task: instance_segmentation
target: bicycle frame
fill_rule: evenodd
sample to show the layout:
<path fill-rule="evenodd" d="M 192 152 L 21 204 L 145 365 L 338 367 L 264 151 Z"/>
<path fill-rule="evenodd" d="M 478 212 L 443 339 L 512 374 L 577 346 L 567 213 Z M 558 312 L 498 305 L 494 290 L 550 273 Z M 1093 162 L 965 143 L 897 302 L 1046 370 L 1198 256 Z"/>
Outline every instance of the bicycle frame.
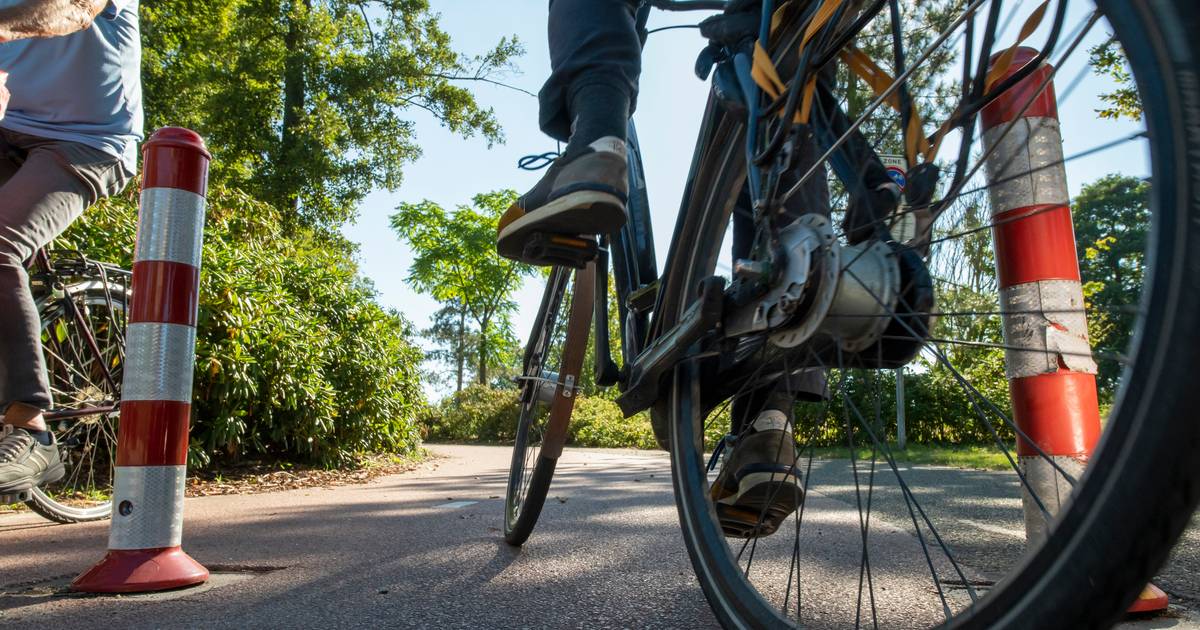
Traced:
<path fill-rule="evenodd" d="M 100 367 L 104 381 L 115 391 L 118 387 L 110 368 L 102 358 L 103 354 L 86 317 L 77 307 L 69 285 L 64 280 L 63 276 L 52 262 L 47 249 L 40 249 L 30 261 L 29 268 L 31 277 L 41 281 L 48 292 L 44 299 L 59 299 L 65 312 L 69 313 L 82 335 L 87 351 L 91 353 L 94 364 Z M 119 408 L 119 400 L 105 400 L 93 405 L 74 409 L 54 409 L 47 411 L 44 415 L 47 422 L 71 420 L 94 415 L 113 413 Z M 107 280 L 107 274 L 115 272 L 125 272 L 88 259 L 79 252 L 73 252 L 77 258 L 69 262 L 81 269 L 97 269 L 101 278 Z M 79 354 L 80 350 L 73 345 L 64 345 L 52 334 L 48 342 L 61 353 L 68 352 L 77 364 L 82 364 L 82 358 Z M 61 290 L 62 296 L 56 295 Z"/>
<path fill-rule="evenodd" d="M 674 334 L 654 334 L 650 313 L 659 311 L 663 294 L 654 248 L 653 229 L 639 143 L 634 122 L 630 120 L 628 128 L 629 192 L 627 206 L 629 220 L 619 232 L 603 242 L 598 260 L 594 306 L 596 381 L 599 386 L 619 385 L 623 391 L 642 374 L 669 363 L 708 329 L 719 317 L 720 311 L 710 304 L 704 320 L 693 323 L 687 330 L 673 330 Z M 649 0 L 641 5 L 637 14 L 637 29 L 644 45 L 646 37 L 646 25 L 651 8 L 675 11 L 724 9 L 726 2 L 719 0 Z M 619 371 L 612 356 L 608 328 L 609 307 L 608 278 L 610 259 L 617 299 L 624 369 Z M 689 179 L 684 191 L 676 232 L 686 212 L 694 175 L 712 129 L 715 116 L 705 116 L 706 123 L 694 150 Z M 656 348 L 657 352 L 646 352 L 653 340 L 669 339 L 669 348 Z M 653 396 L 648 395 L 637 405 L 642 409 L 652 402 Z M 667 267 L 677 264 L 669 255 Z M 719 287 L 709 298 L 720 296 Z"/>
<path fill-rule="evenodd" d="M 627 416 L 650 407 L 658 398 L 659 381 L 673 366 L 693 352 L 691 348 L 719 326 L 725 313 L 725 281 L 717 276 L 704 280 L 699 287 L 665 286 L 673 278 L 681 278 L 680 267 L 693 263 L 677 255 L 681 230 L 688 214 L 698 170 L 718 127 L 729 113 L 710 95 L 684 189 L 672 243 L 662 275 L 658 272 L 640 148 L 632 119 L 628 131 L 629 188 L 628 221 L 619 232 L 601 242 L 595 300 L 596 382 L 602 386 L 619 385 L 623 393 L 618 402 Z M 762 156 L 780 151 L 791 125 L 786 125 L 770 139 L 760 138 L 757 130 L 759 89 L 750 76 L 752 63 L 746 50 L 725 49 L 726 58 L 731 61 L 747 103 L 746 168 L 756 222 L 770 223 L 772 243 L 777 246 L 777 227 L 767 217 L 765 198 L 779 185 L 780 173 L 789 166 L 782 160 L 769 161 Z M 833 154 L 834 171 L 849 190 L 865 190 L 863 179 L 834 141 L 852 130 L 844 115 L 832 117 L 815 135 Z M 618 302 L 624 368 L 618 370 L 612 356 L 607 325 L 609 312 L 607 285 L 610 258 Z M 671 10 L 718 9 L 725 5 L 719 2 L 648 0 L 639 9 L 636 23 L 644 44 L 649 11 L 652 7 Z M 663 323 L 664 300 L 697 297 L 668 330 Z M 764 0 L 758 36 L 761 42 L 769 35 L 773 1 Z M 782 119 L 790 121 L 793 104 L 790 98 Z M 760 155 L 760 140 L 770 145 Z M 872 10 L 877 12 L 884 3 L 876 2 Z"/>

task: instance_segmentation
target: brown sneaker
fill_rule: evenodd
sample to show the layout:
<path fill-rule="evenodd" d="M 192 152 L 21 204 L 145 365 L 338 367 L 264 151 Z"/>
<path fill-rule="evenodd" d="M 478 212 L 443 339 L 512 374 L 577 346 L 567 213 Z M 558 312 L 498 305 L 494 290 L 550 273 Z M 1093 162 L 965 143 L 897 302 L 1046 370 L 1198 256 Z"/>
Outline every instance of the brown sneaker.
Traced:
<path fill-rule="evenodd" d="M 760 415 L 757 425 L 769 414 L 777 414 L 782 417 L 782 429 L 776 428 L 755 431 L 739 438 L 710 490 L 714 506 L 726 536 L 740 538 L 771 535 L 803 502 L 803 488 L 797 467 L 795 442 L 785 415 L 778 411 L 769 410 Z"/>
<path fill-rule="evenodd" d="M 527 193 L 518 199 L 500 219 L 498 228 L 497 249 L 500 255 L 511 259 L 534 264 L 546 262 L 526 254 L 526 246 L 533 234 L 595 235 L 613 233 L 625 224 L 628 186 L 625 142 L 613 136 L 607 136 L 592 143 L 576 154 L 560 158 L 552 164 L 544 177 Z"/>

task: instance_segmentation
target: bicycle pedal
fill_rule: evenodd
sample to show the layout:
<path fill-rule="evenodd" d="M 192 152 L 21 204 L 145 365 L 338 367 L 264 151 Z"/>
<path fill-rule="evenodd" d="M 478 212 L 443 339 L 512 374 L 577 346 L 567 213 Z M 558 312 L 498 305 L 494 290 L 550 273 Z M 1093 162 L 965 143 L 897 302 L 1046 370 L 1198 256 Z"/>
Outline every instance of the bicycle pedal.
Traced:
<path fill-rule="evenodd" d="M 8 494 L 0 494 L 0 505 L 8 505 L 22 503 L 26 502 L 32 498 L 32 490 L 24 490 Z"/>
<path fill-rule="evenodd" d="M 571 267 L 581 269 L 588 263 L 596 259 L 599 254 L 599 247 L 595 238 L 557 234 L 548 234 L 539 232 L 531 235 L 525 245 L 524 252 L 524 259 L 543 264 Z"/>

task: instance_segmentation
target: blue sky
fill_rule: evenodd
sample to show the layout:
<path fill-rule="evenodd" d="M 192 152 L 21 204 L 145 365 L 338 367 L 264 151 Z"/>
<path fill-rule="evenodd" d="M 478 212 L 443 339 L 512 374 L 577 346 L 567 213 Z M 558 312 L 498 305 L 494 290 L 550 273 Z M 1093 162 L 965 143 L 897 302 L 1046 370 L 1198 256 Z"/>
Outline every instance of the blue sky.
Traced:
<path fill-rule="evenodd" d="M 465 139 L 450 133 L 424 112 L 412 111 L 423 156 L 405 168 L 405 181 L 398 191 L 375 191 L 362 202 L 358 222 L 343 229 L 347 237 L 360 244 L 361 271 L 375 282 L 382 302 L 401 311 L 420 328 L 426 327 L 438 303 L 407 288 L 404 281 L 412 255 L 388 227 L 388 217 L 400 203 L 427 199 L 448 207 L 468 203 L 475 193 L 510 187 L 523 192 L 541 175 L 516 169 L 516 161 L 523 155 L 553 150 L 556 144 L 537 128 L 537 100 L 529 95 L 496 86 L 479 84 L 471 86 L 482 105 L 493 108 L 506 133 L 507 143 L 489 148 L 480 138 Z M 653 34 L 645 48 L 638 113 L 634 115 L 643 149 L 659 258 L 665 256 L 708 87 L 691 73 L 696 54 L 705 43 L 693 29 L 679 29 Z M 520 73 L 504 80 L 536 94 L 550 67 L 545 42 L 547 3 L 543 0 L 433 0 L 433 6 L 458 50 L 470 54 L 485 52 L 503 35 L 516 35 L 525 45 L 528 53 L 518 61 Z M 1096 96 L 1111 86 L 1088 73 L 1070 97 L 1060 104 L 1067 156 L 1134 132 L 1136 125 L 1097 120 L 1094 112 L 1100 105 Z M 1082 185 L 1115 170 L 1142 176 L 1146 170 L 1141 147 L 1133 145 L 1069 163 L 1068 174 L 1073 194 Z M 530 281 L 516 297 L 522 308 L 516 319 L 516 332 L 524 339 L 541 293 L 540 282 Z M 1060 93 L 1081 71 L 1086 54 L 1077 52 L 1060 72 L 1058 82 Z M 698 21 L 703 15 L 654 13 L 650 28 Z M 1038 2 L 1023 1 L 1009 30 L 1014 33 L 1026 15 Z M 1108 31 L 1101 22 L 1085 41 L 1085 47 L 1108 38 Z M 1073 2 L 1066 32 L 1079 22 L 1087 8 Z M 1039 31 L 1029 42 L 1045 40 Z M 942 154 L 948 156 L 954 147 L 947 145 Z M 428 392 L 435 398 L 441 393 L 431 387 Z M 999 38 L 1007 45 L 1014 35 Z"/>

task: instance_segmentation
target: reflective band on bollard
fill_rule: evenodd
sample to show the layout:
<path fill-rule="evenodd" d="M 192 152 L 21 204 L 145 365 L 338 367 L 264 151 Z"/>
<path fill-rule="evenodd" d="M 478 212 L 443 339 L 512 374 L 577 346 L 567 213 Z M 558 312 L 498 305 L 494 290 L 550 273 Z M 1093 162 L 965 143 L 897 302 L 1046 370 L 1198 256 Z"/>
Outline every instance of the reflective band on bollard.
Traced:
<path fill-rule="evenodd" d="M 210 572 L 186 554 L 181 547 L 189 419 L 190 415 L 207 172 L 211 157 L 198 134 L 182 128 L 163 128 L 143 145 L 144 167 L 125 360 L 108 553 L 100 562 L 72 582 L 72 590 L 99 593 L 120 593 L 158 591 L 204 583 Z"/>
<path fill-rule="evenodd" d="M 993 239 L 1001 297 L 1007 368 L 1015 422 L 1030 440 L 1018 439 L 1018 454 L 1023 474 L 1051 518 L 1057 515 L 1070 500 L 1071 485 L 1058 469 L 1080 480 L 1101 433 L 1096 378 L 1097 367 L 1092 357 L 1069 199 L 1059 119 L 1051 66 L 1044 64 L 981 111 L 985 147 L 991 152 L 986 162 L 993 219 Z M 1047 538 L 1052 524 L 1024 485 L 1022 489 L 1027 545 L 1037 546 Z M 1151 584 L 1130 610 L 1140 612 L 1166 609 L 1167 596 Z M 1039 55 L 1035 49 L 1019 48 L 1008 71 L 996 81 L 1007 79 Z"/>

